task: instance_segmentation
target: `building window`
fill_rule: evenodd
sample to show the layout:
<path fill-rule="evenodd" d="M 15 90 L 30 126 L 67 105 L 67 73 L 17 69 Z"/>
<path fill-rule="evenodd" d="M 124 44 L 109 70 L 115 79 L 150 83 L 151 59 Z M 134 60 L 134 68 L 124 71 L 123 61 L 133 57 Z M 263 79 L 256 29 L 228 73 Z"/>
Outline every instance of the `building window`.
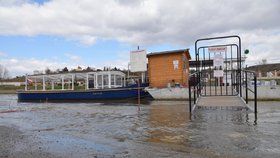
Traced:
<path fill-rule="evenodd" d="M 179 61 L 177 60 L 173 60 L 174 71 L 175 69 L 176 71 L 179 67 Z"/>

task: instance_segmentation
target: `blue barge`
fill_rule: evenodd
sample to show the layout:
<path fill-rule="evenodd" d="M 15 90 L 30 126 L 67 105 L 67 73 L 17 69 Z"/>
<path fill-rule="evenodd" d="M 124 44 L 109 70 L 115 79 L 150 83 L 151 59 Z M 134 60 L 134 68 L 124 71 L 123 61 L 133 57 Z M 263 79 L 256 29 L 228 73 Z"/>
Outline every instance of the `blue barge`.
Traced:
<path fill-rule="evenodd" d="M 122 100 L 133 100 L 139 98 L 152 98 L 148 92 L 144 90 L 149 84 L 129 84 L 126 80 L 125 74 L 119 71 L 100 71 L 98 72 L 76 73 L 57 74 L 47 75 L 38 75 L 26 76 L 26 83 L 25 90 L 17 92 L 18 96 L 18 101 L 22 102 L 33 101 L 86 101 L 99 101 Z M 82 90 L 75 90 L 76 86 L 85 88 Z M 57 90 L 57 87 L 62 88 Z"/>

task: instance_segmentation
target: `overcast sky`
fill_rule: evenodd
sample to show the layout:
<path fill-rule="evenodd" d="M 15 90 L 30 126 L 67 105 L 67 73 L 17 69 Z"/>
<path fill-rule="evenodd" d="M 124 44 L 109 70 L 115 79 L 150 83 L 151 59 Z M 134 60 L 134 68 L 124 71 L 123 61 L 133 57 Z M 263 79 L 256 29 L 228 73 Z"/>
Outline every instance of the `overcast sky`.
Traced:
<path fill-rule="evenodd" d="M 234 34 L 241 36 L 242 40 L 243 49 L 248 48 L 250 51 L 247 61 L 248 66 L 258 63 L 261 59 L 266 59 L 270 62 L 280 62 L 280 0 L 274 0 L 170 0 L 46 0 L 0 0 L 0 64 L 4 65 L 9 69 L 11 76 L 34 72 L 33 70 L 43 70 L 47 67 L 53 69 L 66 67 L 87 66 L 99 67 L 108 66 L 126 67 L 129 59 L 129 51 L 136 49 L 137 45 L 149 52 L 176 49 L 189 48 L 193 51 L 194 43 L 196 39 L 206 37 L 230 35 Z"/>

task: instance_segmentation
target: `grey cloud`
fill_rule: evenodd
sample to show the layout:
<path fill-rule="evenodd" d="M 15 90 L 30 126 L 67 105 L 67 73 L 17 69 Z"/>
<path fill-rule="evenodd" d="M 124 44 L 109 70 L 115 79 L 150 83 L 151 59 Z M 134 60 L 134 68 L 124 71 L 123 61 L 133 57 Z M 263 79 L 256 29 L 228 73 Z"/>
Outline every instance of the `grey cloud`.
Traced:
<path fill-rule="evenodd" d="M 266 40 L 272 39 L 279 44 L 280 24 L 280 0 L 222 0 L 210 0 L 206 1 L 202 0 L 198 0 L 194 1 L 190 0 L 138 0 L 134 1 L 128 0 L 78 0 L 55 0 L 39 5 L 23 0 L 14 0 L 14 5 L 0 5 L 0 35 L 38 35 L 43 34 L 60 36 L 86 44 L 92 44 L 99 39 L 112 39 L 132 44 L 140 44 L 146 46 L 165 43 L 180 45 L 185 47 L 193 44 L 197 38 L 219 35 L 237 34 L 250 41 L 243 40 L 247 47 L 254 45 L 256 50 L 263 51 L 264 45 L 268 53 L 274 53 L 278 47 Z M 262 38 L 267 39 L 257 44 L 254 39 L 248 37 Z"/>

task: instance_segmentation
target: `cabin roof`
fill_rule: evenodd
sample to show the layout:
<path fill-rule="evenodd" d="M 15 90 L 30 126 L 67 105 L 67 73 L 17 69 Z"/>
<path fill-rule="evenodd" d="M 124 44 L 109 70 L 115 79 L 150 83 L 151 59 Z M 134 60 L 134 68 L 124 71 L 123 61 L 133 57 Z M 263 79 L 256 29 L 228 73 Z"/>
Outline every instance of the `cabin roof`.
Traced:
<path fill-rule="evenodd" d="M 72 74 L 73 75 L 77 76 L 75 77 L 86 78 L 87 75 L 99 75 L 106 74 L 104 75 L 109 74 L 107 75 L 112 74 L 118 75 L 125 76 L 125 73 L 124 73 L 120 71 L 93 71 L 91 72 L 71 72 L 65 73 L 49 74 L 42 74 L 32 75 L 28 75 L 28 77 L 35 78 L 42 78 L 44 76 L 50 78 L 61 78 L 63 76 L 66 78 L 72 78 Z"/>
<path fill-rule="evenodd" d="M 148 54 L 147 55 L 148 58 L 152 56 L 159 55 L 171 54 L 184 53 L 186 52 L 188 56 L 187 55 L 188 59 L 191 59 L 190 52 L 189 54 L 189 49 L 188 48 L 186 49 L 172 50 L 166 51 L 156 52 L 152 52 Z"/>

